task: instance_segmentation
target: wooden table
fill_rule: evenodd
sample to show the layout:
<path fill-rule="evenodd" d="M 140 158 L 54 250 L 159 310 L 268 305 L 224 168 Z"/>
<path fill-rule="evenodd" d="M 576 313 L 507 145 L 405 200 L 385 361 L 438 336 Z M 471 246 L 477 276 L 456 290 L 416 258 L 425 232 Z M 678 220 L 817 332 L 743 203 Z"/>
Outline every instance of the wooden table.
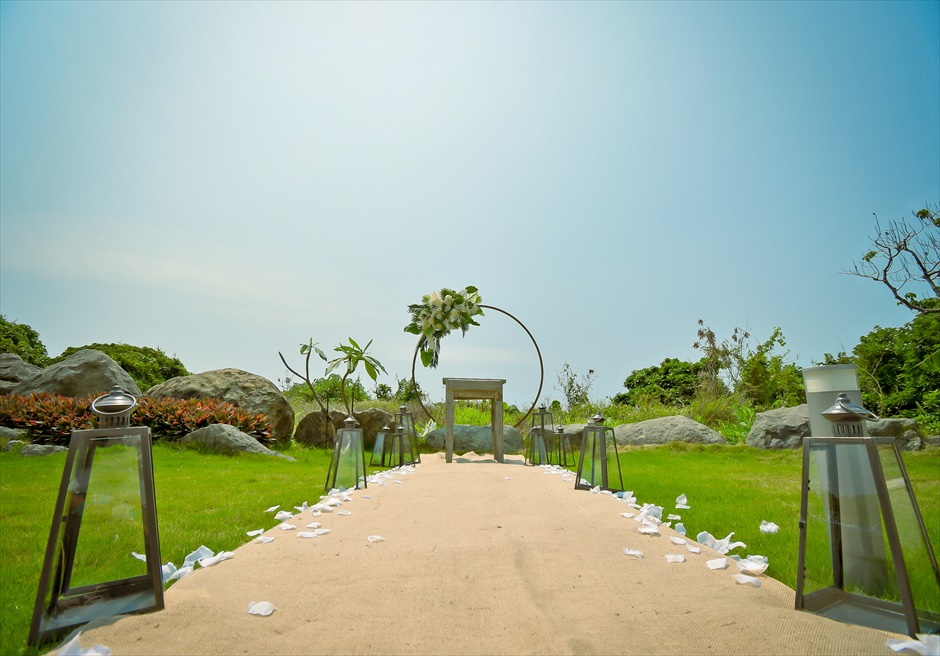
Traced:
<path fill-rule="evenodd" d="M 452 462 L 454 437 L 454 400 L 491 400 L 491 424 L 494 458 L 499 462 L 504 462 L 503 445 L 503 386 L 507 380 L 501 379 L 443 378 L 446 391 L 446 463 Z"/>

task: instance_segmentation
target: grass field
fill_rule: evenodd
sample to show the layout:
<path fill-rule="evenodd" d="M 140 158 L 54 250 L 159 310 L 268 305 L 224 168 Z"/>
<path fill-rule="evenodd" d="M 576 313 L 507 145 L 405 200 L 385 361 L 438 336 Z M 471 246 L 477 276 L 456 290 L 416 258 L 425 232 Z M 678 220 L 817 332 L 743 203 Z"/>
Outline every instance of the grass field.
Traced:
<path fill-rule="evenodd" d="M 680 514 L 691 539 L 704 530 L 721 539 L 732 532 L 748 546 L 739 552 L 769 556 L 770 568 L 766 574 L 794 587 L 796 574 L 801 458 L 800 451 L 761 451 L 741 446 L 732 447 L 675 445 L 666 447 L 629 449 L 620 454 L 625 483 L 641 502 L 665 506 L 664 514 Z M 322 492 L 329 460 L 328 451 L 293 448 L 287 452 L 296 462 L 263 456 L 222 456 L 180 449 L 158 443 L 154 447 L 154 468 L 162 560 L 181 564 L 186 554 L 204 544 L 216 552 L 234 549 L 250 539 L 245 532 L 278 524 L 264 509 L 277 505 L 287 510 L 306 501 L 314 503 Z M 53 510 L 66 454 L 37 458 L 22 458 L 15 452 L 0 452 L 0 654 L 37 654 L 25 645 Z M 933 544 L 940 545 L 940 449 L 904 455 Z M 780 533 L 766 536 L 758 530 L 763 519 L 779 524 Z M 690 510 L 675 510 L 675 498 L 686 493 Z"/>

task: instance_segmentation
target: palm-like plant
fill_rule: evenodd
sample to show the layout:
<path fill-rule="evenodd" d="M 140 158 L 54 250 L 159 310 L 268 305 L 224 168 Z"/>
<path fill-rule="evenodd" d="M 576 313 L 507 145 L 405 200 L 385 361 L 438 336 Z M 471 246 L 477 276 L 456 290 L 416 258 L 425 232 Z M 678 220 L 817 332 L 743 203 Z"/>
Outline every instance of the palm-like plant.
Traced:
<path fill-rule="evenodd" d="M 308 343 L 300 345 L 300 353 L 305 356 L 305 373 L 301 374 L 288 365 L 283 355 L 279 351 L 278 353 L 285 367 L 292 373 L 305 381 L 312 393 L 314 398 L 320 407 L 322 412 L 326 414 L 327 410 L 325 405 L 316 390 L 310 378 L 310 357 L 315 352 L 322 360 L 327 361 L 327 356 L 311 338 Z"/>
<path fill-rule="evenodd" d="M 346 379 L 355 372 L 361 362 L 364 366 L 367 374 L 375 383 L 379 371 L 388 374 L 380 362 L 371 355 L 366 355 L 366 351 L 372 343 L 372 339 L 362 348 L 351 336 L 348 345 L 340 344 L 333 351 L 343 354 L 329 362 L 324 375 L 328 376 L 342 364 L 346 363 L 346 370 L 341 380 L 341 390 L 343 401 L 347 411 L 351 415 L 352 411 L 346 395 Z"/>

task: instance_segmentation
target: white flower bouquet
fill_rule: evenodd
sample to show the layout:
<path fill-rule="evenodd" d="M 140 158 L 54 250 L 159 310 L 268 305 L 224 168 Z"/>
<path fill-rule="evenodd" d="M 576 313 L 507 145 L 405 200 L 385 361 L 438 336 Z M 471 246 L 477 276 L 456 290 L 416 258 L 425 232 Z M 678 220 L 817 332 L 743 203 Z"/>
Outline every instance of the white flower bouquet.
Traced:
<path fill-rule="evenodd" d="M 436 368 L 439 362 L 440 340 L 458 327 L 464 335 L 470 327 L 479 325 L 472 317 L 484 315 L 480 306 L 481 298 L 476 287 L 468 286 L 461 292 L 445 288 L 423 297 L 421 303 L 407 306 L 413 321 L 405 327 L 405 331 L 419 336 L 418 346 L 423 366 Z"/>

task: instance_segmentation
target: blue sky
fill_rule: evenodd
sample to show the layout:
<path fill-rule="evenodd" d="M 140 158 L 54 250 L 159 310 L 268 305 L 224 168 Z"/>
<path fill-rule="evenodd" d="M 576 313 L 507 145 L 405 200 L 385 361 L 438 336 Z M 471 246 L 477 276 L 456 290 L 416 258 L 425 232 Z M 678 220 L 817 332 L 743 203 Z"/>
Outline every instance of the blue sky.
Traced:
<path fill-rule="evenodd" d="M 594 397 L 616 395 L 628 373 L 671 357 L 698 359 L 692 346 L 699 317 L 722 338 L 744 325 L 761 341 L 781 326 L 792 361 L 809 366 L 826 352 L 849 350 L 876 325 L 899 326 L 912 318 L 877 283 L 839 274 L 867 250 L 875 214 L 888 221 L 940 200 L 940 2 L 261 3 L 4 2 L 0 2 L 0 313 L 37 330 L 51 354 L 90 342 L 123 342 L 175 353 L 192 372 L 233 366 L 277 380 L 285 375 L 277 351 L 299 366 L 298 344 L 312 337 L 328 349 L 349 337 L 367 341 L 393 377 L 409 377 L 415 337 L 404 332 L 408 304 L 441 287 L 478 286 L 485 301 L 523 320 L 539 343 L 545 367 L 544 398 L 560 398 L 554 380 L 564 364 L 597 372 Z M 540 376 L 535 350 L 522 330 L 502 314 L 491 312 L 467 336 L 444 339 L 440 369 L 417 372 L 420 384 L 439 399 L 443 376 L 507 378 L 506 398 L 521 405 L 534 397 Z"/>

